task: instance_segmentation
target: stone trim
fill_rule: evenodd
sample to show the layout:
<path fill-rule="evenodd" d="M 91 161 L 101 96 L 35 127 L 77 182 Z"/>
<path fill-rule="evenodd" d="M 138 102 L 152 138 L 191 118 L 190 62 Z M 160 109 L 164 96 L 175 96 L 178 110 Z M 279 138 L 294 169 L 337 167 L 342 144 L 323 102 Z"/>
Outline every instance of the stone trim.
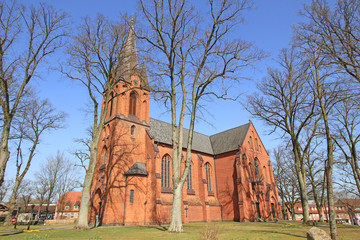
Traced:
<path fill-rule="evenodd" d="M 187 189 L 187 195 L 195 195 L 195 191 L 192 189 Z"/>
<path fill-rule="evenodd" d="M 171 193 L 172 195 L 173 191 L 171 188 L 170 188 L 161 188 L 161 193 Z"/>

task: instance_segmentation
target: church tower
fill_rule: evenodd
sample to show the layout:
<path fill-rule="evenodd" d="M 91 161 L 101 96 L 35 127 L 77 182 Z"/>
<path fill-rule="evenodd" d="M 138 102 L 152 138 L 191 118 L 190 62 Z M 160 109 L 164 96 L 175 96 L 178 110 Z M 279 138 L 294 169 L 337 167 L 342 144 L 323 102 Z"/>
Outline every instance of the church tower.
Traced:
<path fill-rule="evenodd" d="M 131 26 L 128 33 L 122 52 L 118 72 L 115 78 L 117 82 L 111 91 L 110 96 L 111 101 L 107 112 L 107 116 L 101 138 L 98 147 L 97 163 L 92 185 L 90 212 L 90 222 L 104 223 L 131 224 L 131 222 L 140 222 L 144 220 L 136 217 L 144 214 L 138 214 L 145 211 L 146 203 L 146 192 L 140 190 L 146 189 L 148 172 L 146 167 L 148 159 L 146 152 L 149 124 L 149 112 L 150 90 L 144 63 L 140 70 L 139 68 L 135 38 L 135 34 L 133 26 Z"/>

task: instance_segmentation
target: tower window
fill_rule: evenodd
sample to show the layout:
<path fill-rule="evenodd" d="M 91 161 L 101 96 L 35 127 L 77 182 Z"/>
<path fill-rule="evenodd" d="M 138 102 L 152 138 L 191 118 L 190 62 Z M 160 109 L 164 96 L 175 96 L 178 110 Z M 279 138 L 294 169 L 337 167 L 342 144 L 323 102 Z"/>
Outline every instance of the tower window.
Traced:
<path fill-rule="evenodd" d="M 113 92 L 111 92 L 109 102 L 110 100 L 109 105 L 109 117 L 111 117 L 113 113 L 113 100 L 114 96 Z"/>
<path fill-rule="evenodd" d="M 164 188 L 170 188 L 170 162 L 169 155 L 165 155 L 162 159 L 162 169 L 161 180 L 162 178 L 161 187 Z"/>
<path fill-rule="evenodd" d="M 130 190 L 130 203 L 133 203 L 134 201 L 134 190 Z"/>
<path fill-rule="evenodd" d="M 136 101 L 137 99 L 136 92 L 131 92 L 130 97 L 129 110 L 129 114 L 132 115 L 136 115 Z"/>
<path fill-rule="evenodd" d="M 131 127 L 131 136 L 134 137 L 135 130 L 135 126 L 133 124 Z"/>

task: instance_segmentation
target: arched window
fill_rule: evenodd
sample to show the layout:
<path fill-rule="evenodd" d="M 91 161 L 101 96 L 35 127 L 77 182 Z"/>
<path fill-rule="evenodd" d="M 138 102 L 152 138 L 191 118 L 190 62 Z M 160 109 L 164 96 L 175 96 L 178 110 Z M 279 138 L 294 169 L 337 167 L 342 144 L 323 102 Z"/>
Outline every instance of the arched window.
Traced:
<path fill-rule="evenodd" d="M 129 114 L 132 115 L 136 115 L 136 101 L 137 99 L 136 92 L 131 92 L 130 96 L 129 107 Z"/>
<path fill-rule="evenodd" d="M 255 150 L 258 151 L 259 151 L 258 141 L 256 137 L 255 139 Z"/>
<path fill-rule="evenodd" d="M 169 155 L 164 155 L 162 159 L 162 165 L 161 178 L 161 187 L 164 188 L 170 188 L 170 159 Z"/>
<path fill-rule="evenodd" d="M 263 173 L 265 183 L 267 180 L 267 173 L 266 168 L 267 167 L 263 166 Z"/>
<path fill-rule="evenodd" d="M 212 192 L 212 188 L 211 173 L 211 168 L 209 163 L 206 163 L 205 167 L 206 173 L 207 188 L 208 192 Z"/>
<path fill-rule="evenodd" d="M 106 162 L 107 155 L 107 151 L 106 147 L 104 147 L 103 152 L 103 164 L 107 163 Z"/>
<path fill-rule="evenodd" d="M 255 171 L 256 180 L 259 181 L 261 180 L 260 176 L 259 165 L 258 160 L 256 159 L 254 159 Z"/>
<path fill-rule="evenodd" d="M 187 177 L 187 189 L 190 190 L 192 189 L 192 167 L 190 164 L 189 169 L 189 171 Z"/>
<path fill-rule="evenodd" d="M 110 100 L 109 105 L 109 117 L 111 117 L 113 112 L 113 104 L 114 98 L 113 100 L 114 96 L 113 92 L 111 92 L 109 102 Z"/>
<path fill-rule="evenodd" d="M 131 127 L 131 135 L 133 138 L 135 131 L 135 127 L 133 124 Z"/>

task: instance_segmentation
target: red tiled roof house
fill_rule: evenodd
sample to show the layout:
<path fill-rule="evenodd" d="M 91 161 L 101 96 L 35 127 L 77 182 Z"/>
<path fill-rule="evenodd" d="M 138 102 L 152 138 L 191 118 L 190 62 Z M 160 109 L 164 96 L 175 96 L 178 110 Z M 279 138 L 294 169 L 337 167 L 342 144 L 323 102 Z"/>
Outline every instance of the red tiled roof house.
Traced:
<path fill-rule="evenodd" d="M 77 219 L 80 207 L 82 192 L 81 192 L 71 191 L 73 192 L 68 192 L 59 198 L 56 208 L 55 215 L 55 219 Z"/>

